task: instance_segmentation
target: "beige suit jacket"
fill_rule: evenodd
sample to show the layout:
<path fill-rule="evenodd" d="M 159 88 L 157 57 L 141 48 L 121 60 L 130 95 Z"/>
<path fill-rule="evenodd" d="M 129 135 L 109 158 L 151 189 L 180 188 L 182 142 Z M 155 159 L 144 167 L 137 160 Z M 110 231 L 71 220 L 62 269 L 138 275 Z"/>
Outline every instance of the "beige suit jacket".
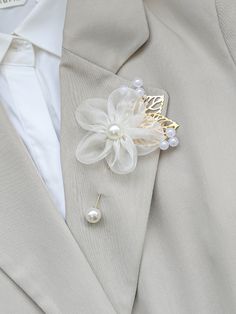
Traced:
<path fill-rule="evenodd" d="M 66 224 L 58 213 L 23 144 L 0 105 L 0 314 L 7 314 L 191 314 L 236 314 L 236 123 L 236 0 L 145 0 L 88 0 L 84 1 L 68 0 L 61 71 L 62 103 L 62 126 L 61 151 L 66 200 Z M 149 95 L 165 95 L 168 115 L 181 124 L 179 131 L 181 144 L 175 151 L 150 154 L 139 159 L 137 169 L 129 175 L 118 175 L 111 172 L 103 161 L 88 167 L 76 161 L 75 152 L 82 134 L 75 120 L 75 111 L 84 99 L 94 97 L 105 97 L 122 84 L 129 84 L 134 77 L 142 77 Z M 100 206 L 104 218 L 97 224 L 89 225 L 84 218 L 84 211 L 94 204 L 98 194 L 102 194 Z"/>

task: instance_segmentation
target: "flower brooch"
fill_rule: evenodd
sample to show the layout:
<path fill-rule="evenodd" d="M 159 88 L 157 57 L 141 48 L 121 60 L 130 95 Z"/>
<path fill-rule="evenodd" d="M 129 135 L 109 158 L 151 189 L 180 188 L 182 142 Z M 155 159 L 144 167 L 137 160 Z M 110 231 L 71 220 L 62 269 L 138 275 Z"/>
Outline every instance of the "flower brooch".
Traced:
<path fill-rule="evenodd" d="M 166 150 L 170 147 L 174 147 L 178 145 L 179 141 L 176 135 L 176 130 L 180 125 L 162 115 L 164 103 L 164 95 L 158 96 L 146 96 L 142 85 L 142 80 L 136 79 L 133 83 L 134 88 L 129 88 L 125 86 L 119 88 L 113 91 L 108 98 L 108 100 L 99 98 L 86 99 L 79 107 L 76 112 L 76 118 L 79 126 L 87 132 L 80 142 L 76 151 L 76 156 L 79 161 L 84 164 L 92 164 L 104 159 L 112 171 L 118 174 L 126 174 L 131 172 L 136 168 L 138 156 L 144 156 L 158 149 Z"/>

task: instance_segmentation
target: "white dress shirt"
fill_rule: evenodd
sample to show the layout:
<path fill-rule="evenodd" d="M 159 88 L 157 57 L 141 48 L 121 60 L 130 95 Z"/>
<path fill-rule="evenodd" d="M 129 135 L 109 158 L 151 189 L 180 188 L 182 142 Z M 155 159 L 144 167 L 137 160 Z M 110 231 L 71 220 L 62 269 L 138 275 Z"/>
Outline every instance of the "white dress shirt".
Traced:
<path fill-rule="evenodd" d="M 4 106 L 9 118 L 25 145 L 32 159 L 50 194 L 53 201 L 60 212 L 65 218 L 65 208 L 64 191 L 61 167 L 60 154 L 60 95 L 59 66 L 62 47 L 62 39 L 66 5 L 66 0 L 29 0 L 22 6 L 17 6 L 9 8 L 0 9 L 0 103 Z"/>

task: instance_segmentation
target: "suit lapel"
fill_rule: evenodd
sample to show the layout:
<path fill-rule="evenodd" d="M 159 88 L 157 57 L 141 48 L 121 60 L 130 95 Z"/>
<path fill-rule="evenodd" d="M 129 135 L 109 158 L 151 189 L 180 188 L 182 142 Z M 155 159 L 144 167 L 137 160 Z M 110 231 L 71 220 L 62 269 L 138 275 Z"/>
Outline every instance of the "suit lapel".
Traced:
<path fill-rule="evenodd" d="M 46 313 L 88 313 L 115 313 L 109 301 L 85 258 L 70 232 L 66 224 L 52 203 L 46 190 L 24 146 L 11 125 L 0 103 L 0 176 L 1 180 L 0 187 L 0 268 L 25 291 L 28 296 Z"/>
<path fill-rule="evenodd" d="M 76 108 L 87 98 L 98 97 L 106 98 L 115 89 L 123 84 L 131 83 L 65 50 L 63 56 L 61 71 L 62 77 L 62 136 L 61 140 L 62 148 L 62 161 L 67 208 L 67 223 L 100 282 L 118 313 L 126 314 L 131 313 L 135 295 L 144 239 L 159 156 L 157 152 L 145 157 L 140 158 L 136 170 L 128 175 L 118 175 L 111 172 L 104 161 L 88 166 L 79 163 L 75 157 L 76 148 L 83 135 L 76 122 L 75 117 Z M 96 203 L 98 194 L 101 194 L 100 207 L 102 214 L 102 220 L 94 225 L 90 225 L 85 218 L 85 211 Z M 167 96 L 164 91 L 156 89 L 148 89 L 149 95 L 164 95 L 167 103 Z"/>
<path fill-rule="evenodd" d="M 84 58 L 85 59 L 111 71 L 116 72 L 130 56 L 136 52 L 149 38 L 149 30 L 144 9 L 142 0 L 114 0 L 84 1 L 68 0 L 67 14 L 64 32 L 64 42 L 63 46 L 70 51 Z"/>
<path fill-rule="evenodd" d="M 64 48 L 61 67 L 62 106 L 62 131 L 61 135 L 62 161 L 66 199 L 67 215 L 67 222 L 74 236 L 117 312 L 124 314 L 131 313 L 136 291 L 140 263 L 154 184 L 159 156 L 157 152 L 148 156 L 141 158 L 135 171 L 128 175 L 118 175 L 111 172 L 103 161 L 90 166 L 83 165 L 76 160 L 75 153 L 78 144 L 83 135 L 76 122 L 75 117 L 75 110 L 85 98 L 100 97 L 105 98 L 115 89 L 122 85 L 131 83 L 114 74 L 128 58 L 140 48 L 149 37 L 149 33 L 142 0 L 135 1 L 115 0 L 109 1 L 102 0 L 97 2 L 91 1 L 80 2 L 71 0 L 68 5 L 66 23 L 64 34 Z M 85 219 L 85 211 L 96 203 L 97 195 L 101 193 L 100 206 L 102 213 L 102 219 L 98 224 L 90 225 Z M 148 93 L 152 95 L 165 95 L 165 111 L 167 103 L 167 96 L 164 91 L 157 89 L 149 89 Z"/>

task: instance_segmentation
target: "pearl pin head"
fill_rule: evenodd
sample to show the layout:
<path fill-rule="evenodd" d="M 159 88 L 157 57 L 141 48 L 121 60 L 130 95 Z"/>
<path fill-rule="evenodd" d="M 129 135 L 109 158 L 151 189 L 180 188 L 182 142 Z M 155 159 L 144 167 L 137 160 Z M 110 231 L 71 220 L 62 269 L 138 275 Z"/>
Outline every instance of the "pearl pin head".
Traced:
<path fill-rule="evenodd" d="M 93 207 L 91 208 L 89 208 L 86 212 L 86 219 L 89 223 L 93 224 L 98 223 L 101 219 L 102 216 L 101 213 L 100 209 Z"/>
<path fill-rule="evenodd" d="M 109 126 L 107 132 L 107 137 L 112 140 L 116 140 L 122 137 L 122 131 L 121 127 L 117 124 L 113 124 Z"/>

